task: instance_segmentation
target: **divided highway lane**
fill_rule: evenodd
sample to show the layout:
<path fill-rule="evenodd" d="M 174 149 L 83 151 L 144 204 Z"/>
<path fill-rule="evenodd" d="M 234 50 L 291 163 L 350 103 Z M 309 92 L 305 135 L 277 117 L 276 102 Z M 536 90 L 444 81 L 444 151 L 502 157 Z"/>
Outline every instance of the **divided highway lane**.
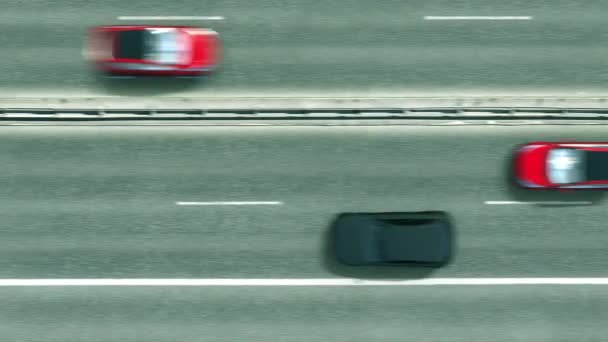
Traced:
<path fill-rule="evenodd" d="M 41 342 L 79 341 L 84 342 L 119 341 L 216 341 L 221 342 L 244 341 L 321 341 L 354 342 L 414 340 L 424 342 L 446 341 L 463 342 L 475 341 L 522 342 L 534 341 L 561 342 L 602 340 L 608 332 L 605 322 L 608 302 L 608 289 L 601 287 L 573 287 L 491 287 L 361 288 L 94 288 L 23 288 L 1 289 L 0 333 L 6 340 Z"/>
<path fill-rule="evenodd" d="M 604 246 L 608 233 L 602 220 L 606 212 L 602 194 L 527 194 L 511 190 L 504 175 L 512 146 L 529 140 L 569 138 L 603 140 L 603 127 L 570 126 L 566 135 L 562 126 L 522 127 L 309 127 L 0 127 L 0 183 L 0 278 L 329 278 L 338 276 L 410 278 L 424 275 L 396 270 L 356 271 L 338 267 L 324 258 L 323 238 L 328 223 L 336 212 L 352 210 L 447 210 L 453 214 L 458 231 L 455 263 L 427 277 L 603 277 L 608 259 Z M 42 341 L 232 341 L 238 340 L 257 341 L 401 341 L 405 335 L 420 341 L 546 341 L 597 340 L 606 335 L 607 286 L 448 286 L 430 287 L 166 288 L 56 288 L 0 288 L 0 335 L 13 340 Z M 486 200 L 590 200 L 594 205 L 574 207 L 540 207 L 529 205 L 485 206 Z M 176 206 L 175 201 L 281 201 L 283 205 L 255 206 Z"/>
<path fill-rule="evenodd" d="M 512 189 L 507 180 L 509 157 L 514 145 L 531 140 L 569 138 L 602 140 L 602 127 L 570 126 L 566 137 L 562 126 L 528 127 L 333 127 L 68 127 L 52 126 L 48 127 L 4 127 L 0 129 L 0 156 L 2 191 L 0 198 L 0 278 L 23 277 L 200 277 L 204 278 L 289 277 L 322 278 L 347 272 L 324 260 L 324 233 L 335 214 L 346 211 L 446 210 L 453 214 L 458 231 L 458 249 L 454 264 L 434 275 L 442 277 L 601 276 L 608 261 L 603 242 L 608 234 L 601 219 L 605 212 L 602 193 L 529 193 Z M 485 201 L 515 201 L 589 201 L 589 206 L 486 205 Z M 283 205 L 252 205 L 178 206 L 175 202 L 216 202 L 220 201 L 278 201 Z M 380 276 L 366 273 L 357 276 Z"/>
<path fill-rule="evenodd" d="M 147 2 L 97 1 L 84 4 L 68 0 L 57 1 L 51 6 L 43 2 L 9 0 L 4 3 L 0 18 L 0 55 L 2 59 L 0 89 L 4 95 L 43 96 L 169 95 L 200 96 L 247 94 L 282 95 L 383 95 L 411 93 L 452 93 L 461 95 L 476 92 L 569 93 L 603 91 L 607 82 L 608 29 L 604 23 L 605 3 L 585 1 L 514 1 L 506 3 L 499 1 L 365 1 L 349 0 L 337 2 L 288 0 L 284 1 L 179 1 L 152 0 Z M 142 23 L 142 21 L 117 21 L 118 16 L 148 16 L 191 15 L 225 17 L 224 21 L 193 22 L 208 25 L 220 32 L 225 44 L 225 56 L 220 73 L 199 83 L 186 81 L 153 82 L 136 80 L 101 81 L 92 75 L 81 55 L 86 29 L 92 25 Z M 427 21 L 424 16 L 530 16 L 532 20 Z"/>

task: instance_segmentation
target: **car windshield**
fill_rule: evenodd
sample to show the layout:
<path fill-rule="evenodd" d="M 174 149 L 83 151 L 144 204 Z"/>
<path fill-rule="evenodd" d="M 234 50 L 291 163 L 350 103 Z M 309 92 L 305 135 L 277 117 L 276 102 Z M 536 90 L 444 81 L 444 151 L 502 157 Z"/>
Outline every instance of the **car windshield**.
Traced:
<path fill-rule="evenodd" d="M 439 261 L 445 249 L 445 224 L 431 218 L 409 218 L 385 221 L 383 220 L 384 225 L 379 233 L 380 251 L 379 251 L 384 262 L 398 263 L 401 262 L 413 262 L 422 263 Z"/>
<path fill-rule="evenodd" d="M 146 54 L 145 59 L 149 60 L 155 63 L 162 64 L 177 64 L 181 63 L 183 54 L 187 51 L 182 36 L 175 28 L 154 28 L 147 30 L 149 34 L 147 35 L 146 44 Z"/>
<path fill-rule="evenodd" d="M 585 163 L 584 152 L 576 149 L 555 149 L 550 151 L 547 161 L 548 175 L 549 181 L 555 184 L 568 184 L 580 182 L 585 180 Z"/>

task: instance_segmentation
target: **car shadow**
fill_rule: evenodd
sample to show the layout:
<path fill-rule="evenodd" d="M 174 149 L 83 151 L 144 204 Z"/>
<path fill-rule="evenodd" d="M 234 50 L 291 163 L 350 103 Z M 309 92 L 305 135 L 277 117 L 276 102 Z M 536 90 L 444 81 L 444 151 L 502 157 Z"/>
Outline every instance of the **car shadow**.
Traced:
<path fill-rule="evenodd" d="M 151 96 L 175 93 L 191 90 L 205 83 L 206 81 L 206 76 L 194 77 L 169 77 L 147 76 L 127 77 L 119 76 L 111 76 L 101 73 L 95 73 L 94 76 L 101 91 L 110 95 L 121 96 Z"/>
<path fill-rule="evenodd" d="M 432 268 L 420 267 L 388 266 L 350 266 L 342 263 L 336 259 L 333 248 L 334 244 L 333 224 L 334 218 L 324 233 L 322 251 L 322 257 L 323 267 L 332 274 L 344 277 L 363 279 L 401 280 L 412 279 L 419 279 L 428 277 L 436 270 Z"/>
<path fill-rule="evenodd" d="M 516 181 L 514 169 L 514 162 L 515 148 L 511 151 L 509 155 L 505 156 L 503 168 L 504 172 L 504 180 L 507 186 L 509 199 L 514 201 L 529 202 L 574 202 L 573 204 L 536 204 L 540 207 L 563 207 L 566 205 L 569 207 L 578 206 L 588 206 L 587 202 L 591 202 L 593 206 L 600 204 L 604 197 L 604 192 L 601 190 L 568 190 L 564 189 L 560 190 L 552 189 L 527 189 L 520 186 Z"/>

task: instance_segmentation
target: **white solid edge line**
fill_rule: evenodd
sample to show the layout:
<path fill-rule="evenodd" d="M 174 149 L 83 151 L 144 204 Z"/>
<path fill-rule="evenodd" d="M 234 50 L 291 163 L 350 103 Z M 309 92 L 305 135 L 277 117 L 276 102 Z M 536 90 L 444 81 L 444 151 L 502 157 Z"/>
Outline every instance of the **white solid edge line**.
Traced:
<path fill-rule="evenodd" d="M 174 204 L 181 206 L 210 206 L 233 205 L 283 205 L 284 203 L 280 201 L 226 201 L 204 202 L 187 202 L 179 201 Z"/>
<path fill-rule="evenodd" d="M 534 18 L 531 16 L 424 16 L 424 20 L 531 20 Z"/>
<path fill-rule="evenodd" d="M 484 204 L 489 205 L 590 205 L 593 203 L 589 201 L 532 201 L 528 202 L 524 201 L 485 201 Z"/>
<path fill-rule="evenodd" d="M 119 20 L 223 20 L 226 19 L 222 16 L 120 16 L 116 18 Z"/>
<path fill-rule="evenodd" d="M 256 287 L 261 286 L 276 286 L 280 287 L 297 286 L 433 286 L 481 286 L 556 285 L 608 285 L 608 278 L 439 278 L 412 280 L 363 280 L 346 278 L 310 279 L 232 279 L 228 278 L 210 279 L 147 279 L 137 278 L 135 279 L 0 279 L 0 287 L 33 287 L 70 286 L 195 286 L 199 287 L 244 286 Z"/>

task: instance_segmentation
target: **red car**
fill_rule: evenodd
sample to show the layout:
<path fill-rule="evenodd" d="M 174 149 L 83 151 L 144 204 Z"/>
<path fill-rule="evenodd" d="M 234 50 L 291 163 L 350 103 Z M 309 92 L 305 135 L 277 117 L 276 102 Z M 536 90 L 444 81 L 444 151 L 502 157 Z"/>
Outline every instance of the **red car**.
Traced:
<path fill-rule="evenodd" d="M 515 178 L 520 185 L 526 188 L 590 189 L 597 189 L 608 188 L 608 142 L 532 142 L 522 146 L 515 152 Z"/>
<path fill-rule="evenodd" d="M 210 72 L 217 66 L 221 49 L 218 35 L 215 31 L 208 29 L 183 26 L 103 26 L 90 29 L 88 44 L 85 57 L 91 61 L 98 70 L 111 74 L 126 75 L 190 76 L 202 75 Z"/>

